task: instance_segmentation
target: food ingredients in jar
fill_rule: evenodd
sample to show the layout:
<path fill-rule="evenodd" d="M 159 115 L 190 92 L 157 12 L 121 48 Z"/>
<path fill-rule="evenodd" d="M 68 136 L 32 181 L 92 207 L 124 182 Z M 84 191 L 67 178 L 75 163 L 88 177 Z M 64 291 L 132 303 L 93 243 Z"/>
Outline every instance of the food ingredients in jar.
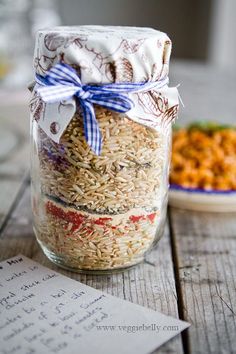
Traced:
<path fill-rule="evenodd" d="M 40 214 L 35 213 L 35 228 L 38 239 L 42 246 L 54 254 L 69 266 L 75 269 L 90 269 L 94 270 L 120 268 L 132 265 L 141 261 L 144 255 L 160 235 L 159 230 L 164 215 L 162 210 L 165 205 L 168 185 L 169 149 L 170 136 L 168 131 L 157 131 L 153 129 L 139 124 L 122 115 L 100 107 L 96 107 L 96 115 L 102 135 L 103 143 L 103 148 L 100 156 L 95 155 L 85 141 L 82 120 L 81 116 L 77 113 L 68 126 L 63 135 L 59 144 L 53 142 L 39 127 L 38 131 L 40 144 L 38 150 L 40 182 L 42 197 L 38 198 L 42 204 L 38 209 L 45 211 Z"/>
<path fill-rule="evenodd" d="M 102 269 L 119 268 L 123 266 L 129 266 L 142 260 L 142 256 L 150 247 L 155 237 L 158 223 L 160 219 L 158 211 L 150 211 L 142 209 L 135 209 L 121 215 L 108 215 L 92 214 L 63 204 L 47 197 L 43 200 L 46 213 L 46 217 L 43 222 L 37 224 L 37 234 L 40 234 L 40 242 L 59 257 L 65 257 L 69 258 L 70 266 L 75 268 L 90 269 Z"/>

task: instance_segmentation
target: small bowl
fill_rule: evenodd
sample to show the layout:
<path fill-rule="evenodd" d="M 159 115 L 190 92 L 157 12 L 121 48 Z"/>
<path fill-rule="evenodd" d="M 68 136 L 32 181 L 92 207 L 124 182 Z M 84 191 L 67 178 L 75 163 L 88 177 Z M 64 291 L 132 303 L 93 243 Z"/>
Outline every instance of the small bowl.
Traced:
<path fill-rule="evenodd" d="M 175 207 L 183 209 L 194 210 L 198 211 L 221 212 L 236 212 L 236 190 L 206 190 L 198 188 L 186 188 L 179 185 L 171 184 L 169 194 L 169 205 Z"/>

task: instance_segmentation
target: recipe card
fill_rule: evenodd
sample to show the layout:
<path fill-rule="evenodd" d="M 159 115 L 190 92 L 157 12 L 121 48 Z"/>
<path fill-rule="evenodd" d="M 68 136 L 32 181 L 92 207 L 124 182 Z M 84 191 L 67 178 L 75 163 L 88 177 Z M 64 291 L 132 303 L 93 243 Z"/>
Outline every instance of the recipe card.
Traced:
<path fill-rule="evenodd" d="M 112 296 L 64 276 L 31 260 L 24 256 L 20 255 L 0 263 L 0 354 L 45 354 L 50 353 L 73 354 L 145 354 L 149 353 L 188 327 L 188 323 L 164 315 L 160 313 Z"/>

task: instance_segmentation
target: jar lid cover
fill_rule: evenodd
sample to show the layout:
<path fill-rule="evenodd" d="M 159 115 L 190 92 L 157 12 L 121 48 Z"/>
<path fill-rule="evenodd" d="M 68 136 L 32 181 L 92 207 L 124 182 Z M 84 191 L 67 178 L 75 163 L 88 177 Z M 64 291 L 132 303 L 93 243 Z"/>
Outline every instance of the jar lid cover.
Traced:
<path fill-rule="evenodd" d="M 34 57 L 34 69 L 37 74 L 44 75 L 51 67 L 59 62 L 64 62 L 73 66 L 79 74 L 84 84 L 97 84 L 119 82 L 132 82 L 157 81 L 168 75 L 169 61 L 171 49 L 171 41 L 165 33 L 150 28 L 136 27 L 102 26 L 77 26 L 75 27 L 57 27 L 38 31 L 36 37 L 36 41 Z"/>

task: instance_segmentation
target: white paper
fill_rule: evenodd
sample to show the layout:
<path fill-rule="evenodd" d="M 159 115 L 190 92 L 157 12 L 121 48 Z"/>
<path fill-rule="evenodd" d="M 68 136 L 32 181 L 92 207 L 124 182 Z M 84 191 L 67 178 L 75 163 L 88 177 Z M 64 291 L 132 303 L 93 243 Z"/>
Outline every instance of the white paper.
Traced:
<path fill-rule="evenodd" d="M 20 255 L 0 263 L 0 354 L 43 354 L 51 353 L 74 354 L 142 354 L 149 353 L 190 325 L 188 323 L 169 317 L 155 311 L 131 303 L 101 292 L 42 266 L 26 257 Z"/>
<path fill-rule="evenodd" d="M 41 113 L 38 123 L 41 128 L 46 133 L 48 137 L 52 139 L 54 142 L 59 143 L 60 139 L 64 132 L 74 115 L 76 110 L 76 103 L 74 99 L 71 99 L 66 101 L 57 103 L 49 103 L 45 104 L 45 109 Z M 52 129 L 52 124 L 56 124 L 57 128 L 54 132 Z"/>

